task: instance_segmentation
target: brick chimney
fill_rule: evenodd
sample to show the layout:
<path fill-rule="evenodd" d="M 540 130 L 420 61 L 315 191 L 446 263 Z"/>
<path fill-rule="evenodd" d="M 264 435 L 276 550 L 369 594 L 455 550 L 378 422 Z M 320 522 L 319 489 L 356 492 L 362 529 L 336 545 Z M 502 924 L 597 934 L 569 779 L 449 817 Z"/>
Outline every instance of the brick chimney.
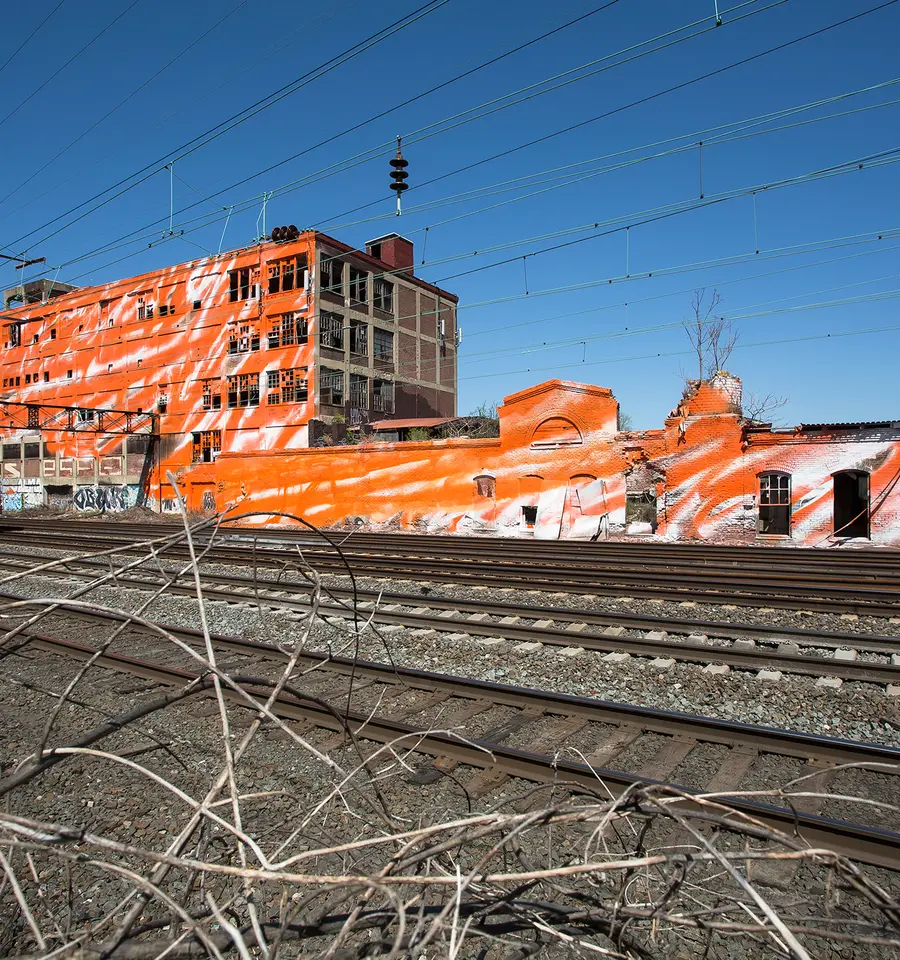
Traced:
<path fill-rule="evenodd" d="M 402 270 L 410 275 L 414 273 L 414 243 L 396 233 L 392 233 L 367 242 L 366 247 L 367 254 L 382 261 L 393 269 Z"/>

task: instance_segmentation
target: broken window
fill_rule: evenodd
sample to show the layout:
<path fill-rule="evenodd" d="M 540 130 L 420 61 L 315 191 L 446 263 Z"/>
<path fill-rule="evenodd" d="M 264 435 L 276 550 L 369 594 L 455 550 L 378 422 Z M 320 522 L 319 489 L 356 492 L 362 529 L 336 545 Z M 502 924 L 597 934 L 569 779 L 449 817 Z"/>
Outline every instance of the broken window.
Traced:
<path fill-rule="evenodd" d="M 95 411 L 92 409 L 78 409 L 76 412 L 76 418 L 79 423 L 90 423 L 94 421 L 95 415 Z"/>
<path fill-rule="evenodd" d="M 869 475 L 866 471 L 849 470 L 834 474 L 833 480 L 834 488 L 834 536 L 842 538 L 858 537 L 869 538 L 869 516 L 870 504 Z"/>
<path fill-rule="evenodd" d="M 308 388 L 305 368 L 274 370 L 267 372 L 267 403 L 272 404 L 299 403 L 308 401 Z"/>
<path fill-rule="evenodd" d="M 273 349 L 282 347 L 306 344 L 308 339 L 308 325 L 306 317 L 300 316 L 292 312 L 274 318 L 268 333 L 268 348 Z"/>
<path fill-rule="evenodd" d="M 57 332 L 55 328 L 50 330 L 50 339 L 51 341 L 56 339 L 57 337 Z"/>
<path fill-rule="evenodd" d="M 228 345 L 228 354 L 234 354 L 258 351 L 260 348 L 260 338 L 259 331 L 253 326 L 249 324 L 245 324 L 240 326 L 236 331 L 233 329 L 230 335 Z"/>
<path fill-rule="evenodd" d="M 241 374 L 227 377 L 227 408 L 232 408 L 256 406 L 259 404 L 259 374 Z"/>
<path fill-rule="evenodd" d="M 323 367 L 320 378 L 320 403 L 335 406 L 344 406 L 344 375 L 342 371 L 330 370 Z"/>
<path fill-rule="evenodd" d="M 368 324 L 355 320 L 351 320 L 350 325 L 350 353 L 359 356 L 368 357 Z"/>
<path fill-rule="evenodd" d="M 394 385 L 392 381 L 379 380 L 377 379 L 373 381 L 373 392 L 372 405 L 374 410 L 386 413 L 394 413 Z"/>
<path fill-rule="evenodd" d="M 522 516 L 524 524 L 526 528 L 533 528 L 536 522 L 537 516 L 537 505 L 527 506 L 528 505 L 522 507 Z"/>
<path fill-rule="evenodd" d="M 393 314 L 393 296 L 394 284 L 382 277 L 376 277 L 373 281 L 373 302 L 375 307 L 388 313 Z"/>
<path fill-rule="evenodd" d="M 221 409 L 222 402 L 220 378 L 212 378 L 201 381 L 202 385 L 202 405 L 204 410 L 216 410 Z"/>
<path fill-rule="evenodd" d="M 146 311 L 145 302 L 143 297 L 139 297 L 137 300 L 137 319 L 142 320 L 146 318 Z"/>
<path fill-rule="evenodd" d="M 44 370 L 43 377 L 44 382 L 49 382 L 50 378 L 49 372 Z"/>
<path fill-rule="evenodd" d="M 349 270 L 349 289 L 351 302 L 360 303 L 367 303 L 367 283 L 368 275 L 367 271 L 351 266 Z"/>
<path fill-rule="evenodd" d="M 760 475 L 759 510 L 758 531 L 766 535 L 786 536 L 790 534 L 791 508 L 790 475 L 786 473 L 771 472 Z"/>
<path fill-rule="evenodd" d="M 229 296 L 230 302 L 236 302 L 248 300 L 255 297 L 255 284 L 251 284 L 251 268 L 247 267 L 229 271 Z"/>
<path fill-rule="evenodd" d="M 383 330 L 376 327 L 373 330 L 373 349 L 374 359 L 389 362 L 393 360 L 393 352 L 394 334 L 390 331 Z"/>
<path fill-rule="evenodd" d="M 350 404 L 352 408 L 361 409 L 367 409 L 369 406 L 369 383 L 368 378 L 359 375 L 351 374 L 350 383 Z"/>
<path fill-rule="evenodd" d="M 323 256 L 320 260 L 320 291 L 329 290 L 336 293 L 342 293 L 343 275 L 343 262 L 338 259 Z"/>
<path fill-rule="evenodd" d="M 21 344 L 21 322 L 13 322 L 15 323 L 8 324 L 5 329 L 6 335 L 6 340 L 9 347 L 15 347 Z"/>
<path fill-rule="evenodd" d="M 494 498 L 496 495 L 496 481 L 494 477 L 489 475 L 483 475 L 475 477 L 476 496 L 487 498 Z"/>
<path fill-rule="evenodd" d="M 192 432 L 192 463 L 213 462 L 221 449 L 221 431 L 214 431 Z"/>
<path fill-rule="evenodd" d="M 24 445 L 24 459 L 39 459 L 41 456 L 41 442 L 26 442 Z"/>
<path fill-rule="evenodd" d="M 10 444 L 2 444 L 2 456 L 4 461 L 15 460 L 19 460 L 21 457 L 21 445 L 18 443 L 14 443 Z"/>
<path fill-rule="evenodd" d="M 331 349 L 344 350 L 344 322 L 343 317 L 332 313 L 323 312 L 320 317 L 319 325 L 320 335 L 320 346 Z"/>
<path fill-rule="evenodd" d="M 145 308 L 146 319 L 152 319 L 154 315 L 154 303 L 148 303 Z"/>
<path fill-rule="evenodd" d="M 297 256 L 270 262 L 268 266 L 268 294 L 276 294 L 306 287 L 307 258 L 304 253 Z"/>

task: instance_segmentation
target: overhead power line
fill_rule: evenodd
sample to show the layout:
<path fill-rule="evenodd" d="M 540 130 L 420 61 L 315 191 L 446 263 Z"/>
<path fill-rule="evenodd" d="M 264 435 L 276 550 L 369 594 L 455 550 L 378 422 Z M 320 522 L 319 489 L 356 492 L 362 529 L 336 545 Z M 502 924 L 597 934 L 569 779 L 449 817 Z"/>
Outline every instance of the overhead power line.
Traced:
<path fill-rule="evenodd" d="M 31 32 L 19 45 L 0 66 L 0 74 L 12 61 L 40 30 L 46 23 L 52 19 L 66 0 L 60 0 L 50 12 Z"/>
<path fill-rule="evenodd" d="M 883 3 L 790 40 L 770 47 L 760 52 L 733 62 L 685 81 L 675 84 L 582 121 L 572 124 L 487 157 L 469 163 L 417 185 L 417 190 L 425 187 L 548 141 L 560 136 L 689 87 L 798 44 L 843 26 L 893 5 L 899 0 L 886 0 Z M 373 206 L 384 201 L 380 199 L 353 208 L 329 219 L 319 222 L 318 226 L 324 226 L 334 220 Z"/>
<path fill-rule="evenodd" d="M 130 12 L 142 0 L 134 0 L 131 4 L 121 12 L 61 66 L 34 90 L 0 121 L 0 127 L 5 123 L 71 64 L 77 59 L 104 35 L 120 20 Z"/>
<path fill-rule="evenodd" d="M 0 203 L 4 203 L 70 150 L 74 146 L 87 136 L 102 123 L 144 89 L 191 50 L 248 2 L 248 0 L 240 0 L 237 4 L 177 54 L 169 60 L 148 78 L 74 139 L 1 199 Z"/>
<path fill-rule="evenodd" d="M 451 0 L 429 0 L 424 5 L 372 34 L 292 81 L 243 109 L 174 150 L 170 151 L 109 187 L 14 241 L 15 245 L 45 228 L 57 223 L 112 191 L 119 191 L 53 232 L 58 233 L 83 219 L 91 213 L 151 178 L 168 164 L 182 159 L 265 110 L 376 45 L 415 23 L 446 5 Z"/>
<path fill-rule="evenodd" d="M 696 355 L 690 349 L 679 351 L 663 351 L 625 357 L 618 357 L 559 364 L 536 368 L 532 367 L 508 371 L 503 371 L 459 377 L 458 381 L 492 378 L 528 373 L 543 372 L 549 370 L 560 370 L 677 356 Z M 735 345 L 735 350 L 748 349 L 764 346 L 861 336 L 900 331 L 900 324 L 895 324 L 859 330 L 842 331 L 787 338 L 771 339 Z"/>

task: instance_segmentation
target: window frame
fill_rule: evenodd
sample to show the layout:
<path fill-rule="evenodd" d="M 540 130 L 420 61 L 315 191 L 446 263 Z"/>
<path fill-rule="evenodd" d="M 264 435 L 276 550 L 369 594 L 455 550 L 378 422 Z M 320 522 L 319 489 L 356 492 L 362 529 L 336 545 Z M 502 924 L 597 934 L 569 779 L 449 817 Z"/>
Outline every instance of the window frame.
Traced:
<path fill-rule="evenodd" d="M 782 470 L 766 470 L 757 474 L 758 486 L 758 517 L 757 532 L 764 536 L 773 536 L 790 537 L 792 528 L 792 474 Z"/>

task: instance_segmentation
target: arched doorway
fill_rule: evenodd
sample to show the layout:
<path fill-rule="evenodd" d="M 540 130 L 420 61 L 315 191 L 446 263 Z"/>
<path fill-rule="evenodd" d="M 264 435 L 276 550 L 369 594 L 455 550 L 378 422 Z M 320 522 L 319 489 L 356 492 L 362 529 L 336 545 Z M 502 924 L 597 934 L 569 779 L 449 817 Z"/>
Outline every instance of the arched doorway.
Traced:
<path fill-rule="evenodd" d="M 866 471 L 848 470 L 833 474 L 834 536 L 842 538 L 869 538 L 869 475 Z"/>

